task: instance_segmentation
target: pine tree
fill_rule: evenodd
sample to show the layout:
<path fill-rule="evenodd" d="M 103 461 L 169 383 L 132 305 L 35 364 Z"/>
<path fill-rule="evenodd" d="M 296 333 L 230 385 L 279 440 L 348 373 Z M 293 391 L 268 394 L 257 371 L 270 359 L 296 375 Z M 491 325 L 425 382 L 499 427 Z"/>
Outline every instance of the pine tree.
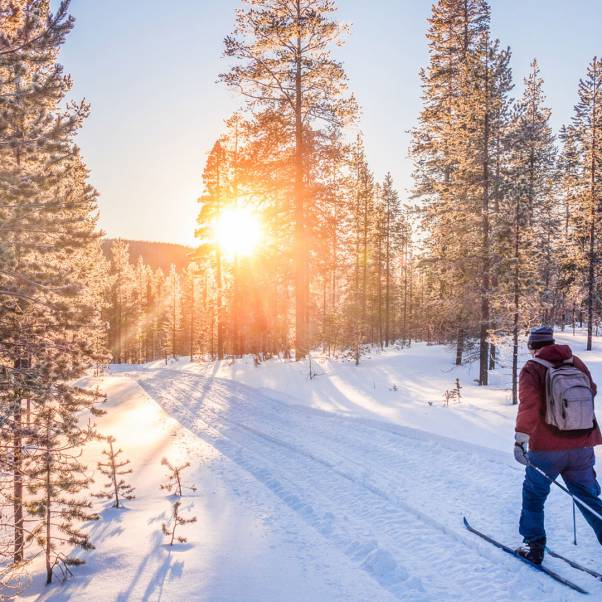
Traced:
<path fill-rule="evenodd" d="M 355 363 L 359 364 L 361 352 L 361 346 L 366 343 L 368 336 L 368 315 L 370 240 L 373 233 L 374 225 L 375 191 L 374 178 L 368 167 L 362 139 L 358 137 L 353 152 L 351 170 L 352 168 L 353 188 L 352 194 L 353 202 L 353 228 L 354 262 L 353 274 L 354 302 L 348 313 L 350 324 L 349 330 L 354 347 Z"/>
<path fill-rule="evenodd" d="M 176 536 L 176 529 L 187 524 L 195 523 L 197 521 L 197 517 L 195 516 L 187 518 L 183 517 L 180 512 L 181 500 L 175 500 L 172 507 L 172 515 L 170 521 L 162 524 L 162 531 L 165 536 L 170 538 L 169 546 L 173 546 L 174 542 L 183 543 L 187 543 L 187 538 L 180 536 Z"/>
<path fill-rule="evenodd" d="M 391 315 L 395 304 L 393 280 L 393 258 L 399 255 L 401 249 L 403 226 L 401 207 L 398 194 L 394 189 L 391 174 L 387 173 L 383 182 L 381 194 L 384 217 L 382 221 L 385 264 L 384 268 L 385 274 L 385 288 L 384 341 L 385 347 L 389 346 L 392 336 L 393 316 Z"/>
<path fill-rule="evenodd" d="M 340 41 L 344 28 L 330 17 L 336 11 L 333 0 L 244 0 L 249 7 L 237 12 L 235 33 L 225 39 L 225 55 L 239 61 L 229 72 L 221 76 L 222 81 L 242 94 L 248 101 L 248 109 L 255 114 L 261 113 L 279 121 L 294 142 L 290 150 L 293 157 L 294 179 L 295 334 L 296 360 L 302 359 L 308 351 L 307 332 L 310 280 L 309 272 L 308 213 L 313 203 L 310 193 L 311 187 L 307 177 L 312 171 L 311 142 L 311 133 L 323 124 L 343 125 L 356 113 L 353 99 L 345 97 L 346 77 L 341 65 L 331 57 L 330 48 Z"/>
<path fill-rule="evenodd" d="M 115 442 L 115 437 L 109 436 L 106 439 L 109 448 L 102 451 L 103 455 L 107 457 L 105 462 L 100 461 L 96 463 L 99 470 L 104 476 L 108 477 L 108 482 L 104 485 L 107 490 L 93 495 L 97 498 L 114 500 L 113 507 L 120 508 L 123 500 L 130 500 L 135 499 L 133 487 L 120 477 L 130 474 L 134 471 L 130 468 L 125 468 L 130 464 L 130 460 L 125 460 L 118 458 L 124 451 L 121 449 L 115 450 L 113 445 Z"/>
<path fill-rule="evenodd" d="M 85 562 L 77 557 L 64 555 L 60 549 L 65 544 L 80 547 L 85 550 L 95 549 L 88 536 L 75 523 L 98 519 L 98 515 L 91 511 L 91 501 L 76 496 L 89 487 L 91 480 L 85 473 L 85 467 L 79 460 L 79 450 L 94 435 L 90 430 L 80 428 L 77 423 L 77 411 L 89 404 L 90 399 L 60 396 L 55 403 L 46 403 L 36 415 L 32 425 L 36 435 L 33 441 L 39 453 L 36 458 L 28 460 L 26 465 L 27 489 L 30 495 L 25 504 L 26 511 L 36 522 L 26 539 L 33 540 L 44 550 L 47 584 L 52 582 L 54 569 L 58 567 L 64 578 L 71 575 L 70 567 Z"/>
<path fill-rule="evenodd" d="M 595 300 L 597 285 L 597 265 L 599 254 L 598 217 L 602 195 L 602 59 L 594 58 L 588 67 L 586 78 L 579 81 L 579 100 L 575 108 L 573 123 L 575 137 L 579 145 L 580 155 L 579 208 L 581 216 L 579 227 L 582 236 L 586 232 L 586 248 L 587 272 L 586 293 L 588 334 L 587 339 L 587 349 L 591 351 L 592 345 Z"/>
<path fill-rule="evenodd" d="M 166 360 L 169 355 L 175 360 L 178 356 L 182 325 L 182 298 L 181 279 L 173 263 L 165 280 L 163 292 L 164 296 L 164 309 L 163 342 L 164 356 Z"/>
<path fill-rule="evenodd" d="M 111 260 L 110 271 L 111 275 L 110 296 L 111 313 L 109 319 L 111 332 L 110 337 L 113 360 L 117 363 L 124 363 L 132 360 L 135 355 L 135 348 L 132 344 L 135 327 L 136 300 L 135 295 L 135 274 L 130 262 L 128 243 L 117 239 L 111 246 Z"/>
<path fill-rule="evenodd" d="M 579 225 L 583 220 L 580 199 L 580 153 L 573 126 L 562 126 L 559 137 L 562 144 L 557 160 L 555 173 L 556 191 L 562 207 L 561 228 L 563 242 L 559 250 L 559 274 L 557 284 L 559 292 L 562 296 L 562 310 L 561 323 L 563 329 L 569 315 L 574 329 L 576 309 L 584 295 L 581 274 L 587 273 L 587 259 L 583 249 L 584 239 L 579 234 Z"/>
<path fill-rule="evenodd" d="M 189 462 L 178 465 L 173 464 L 164 457 L 161 462 L 161 465 L 166 467 L 169 471 L 166 482 L 160 486 L 161 489 L 169 492 L 178 497 L 182 497 L 183 491 L 186 487 L 183 482 L 182 475 L 183 471 L 191 466 Z M 196 487 L 195 485 L 187 487 L 192 491 L 196 491 Z"/>
<path fill-rule="evenodd" d="M 507 117 L 508 95 L 512 85 L 509 67 L 510 50 L 501 50 L 497 41 L 491 41 L 489 28 L 490 10 L 485 0 L 441 0 L 434 5 L 428 34 L 430 59 L 429 69 L 422 72 L 424 107 L 412 140 L 412 153 L 416 166 L 415 196 L 424 199 L 422 224 L 427 234 L 428 263 L 438 276 L 438 288 L 430 294 L 437 312 L 446 316 L 440 323 L 456 324 L 457 363 L 461 363 L 466 335 L 479 334 L 479 383 L 485 385 L 488 381 L 491 330 L 494 322 L 491 311 L 491 299 L 495 281 L 492 275 L 494 218 L 496 207 L 498 143 Z M 444 338 L 451 338 L 451 332 L 444 332 Z"/>
<path fill-rule="evenodd" d="M 182 351 L 187 350 L 189 355 L 190 361 L 194 361 L 195 351 L 199 350 L 200 323 L 201 325 L 199 290 L 198 282 L 199 278 L 199 269 L 196 263 L 192 262 L 183 272 L 181 277 L 182 285 L 182 331 L 184 344 Z"/>
<path fill-rule="evenodd" d="M 224 208 L 228 202 L 230 186 L 227 156 L 222 141 L 218 140 L 214 145 L 208 158 L 203 175 L 205 190 L 204 194 L 199 200 L 201 207 L 197 220 L 198 226 L 196 236 L 201 240 L 196 259 L 201 265 L 209 263 L 214 271 L 214 278 L 216 286 L 216 300 L 215 298 L 217 329 L 217 358 L 221 361 L 224 357 L 224 320 L 223 311 L 224 307 L 223 290 L 223 263 L 220 245 L 214 239 L 214 225 L 221 215 Z"/>
<path fill-rule="evenodd" d="M 411 152 L 415 162 L 415 197 L 422 199 L 422 226 L 427 235 L 428 263 L 437 280 L 437 287 L 432 289 L 431 296 L 432 311 L 441 315 L 441 322 L 456 326 L 453 332 L 440 333 L 446 338 L 456 337 L 458 362 L 461 362 L 465 336 L 473 333 L 477 270 L 475 258 L 465 250 L 477 248 L 475 217 L 482 212 L 471 196 L 471 183 L 475 179 L 467 171 L 467 163 L 475 161 L 474 135 L 468 136 L 476 128 L 468 121 L 477 115 L 473 103 L 476 84 L 475 56 L 489 25 L 489 9 L 486 3 L 479 0 L 441 0 L 434 4 L 427 37 L 430 57 L 428 69 L 421 71 L 424 107 L 420 116 L 419 126 L 413 132 Z"/>
<path fill-rule="evenodd" d="M 513 403 L 517 403 L 518 355 L 519 335 L 536 317 L 533 308 L 545 307 L 545 291 L 551 287 L 551 277 L 556 271 L 555 264 L 551 263 L 556 254 L 550 247 L 551 233 L 555 231 L 554 198 L 552 194 L 552 179 L 554 163 L 554 142 L 549 123 L 550 111 L 545 105 L 543 85 L 537 62 L 532 61 L 530 75 L 525 79 L 523 96 L 515 104 L 513 116 L 502 143 L 505 149 L 503 156 L 505 175 L 497 220 L 496 239 L 496 253 L 501 258 L 497 263 L 499 301 L 496 308 L 502 326 L 511 328 L 513 345 L 512 380 Z"/>
<path fill-rule="evenodd" d="M 100 344 L 100 297 L 96 294 L 101 280 L 99 235 L 96 225 L 96 192 L 85 182 L 88 175 L 73 138 L 89 111 L 87 103 L 62 102 L 72 83 L 56 62 L 57 52 L 73 25 L 73 19 L 67 15 L 68 2 L 62 2 L 53 15 L 46 0 L 26 0 L 5 5 L 0 34 L 0 216 L 3 232 L 0 244 L 0 362 L 8 373 L 6 383 L 0 390 L 2 408 L 10 408 L 10 414 L 0 426 L 0 446 L 12 476 L 11 496 L 13 533 L 13 559 L 16 565 L 24 561 L 27 529 L 24 506 L 27 488 L 32 484 L 24 463 L 48 457 L 41 451 L 32 460 L 24 453 L 43 433 L 44 424 L 39 419 L 46 407 L 56 401 L 66 413 L 81 393 L 72 383 L 89 367 L 105 360 Z"/>

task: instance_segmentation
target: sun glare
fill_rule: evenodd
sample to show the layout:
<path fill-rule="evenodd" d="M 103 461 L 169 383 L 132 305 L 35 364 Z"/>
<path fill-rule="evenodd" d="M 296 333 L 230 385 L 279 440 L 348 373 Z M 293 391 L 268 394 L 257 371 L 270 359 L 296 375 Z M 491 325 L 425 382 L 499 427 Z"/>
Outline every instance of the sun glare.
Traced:
<path fill-rule="evenodd" d="M 249 208 L 236 207 L 224 209 L 220 216 L 214 224 L 214 232 L 215 240 L 225 255 L 229 257 L 242 256 L 248 256 L 252 254 L 260 243 L 263 235 L 263 231 L 261 222 L 258 216 Z"/>

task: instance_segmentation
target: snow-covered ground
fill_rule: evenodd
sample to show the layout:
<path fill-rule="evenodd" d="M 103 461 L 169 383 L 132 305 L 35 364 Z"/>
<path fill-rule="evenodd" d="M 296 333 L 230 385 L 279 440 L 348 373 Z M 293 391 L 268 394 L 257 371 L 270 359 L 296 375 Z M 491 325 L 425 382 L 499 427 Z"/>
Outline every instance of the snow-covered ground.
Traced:
<path fill-rule="evenodd" d="M 101 384 L 108 394 L 108 414 L 99 421 L 102 432 L 114 435 L 133 465 L 137 499 L 122 510 L 104 509 L 102 520 L 89 526 L 97 549 L 84 555 L 87 562 L 70 582 L 45 588 L 38 573 L 24 600 L 328 601 L 575 600 L 582 597 L 466 532 L 461 522 L 464 513 L 479 527 L 511 545 L 521 542 L 517 532 L 523 470 L 512 458 L 514 408 L 510 403 L 508 367 L 499 369 L 488 389 L 475 386 L 476 367 L 453 368 L 451 351 L 443 347 L 418 344 L 408 349 L 376 353 L 359 365 L 316 357 L 313 367 L 318 376 L 308 379 L 308 364 L 271 360 L 256 367 L 251 359 L 198 365 L 183 361 L 134 367 L 113 367 Z M 578 520 L 579 547 L 572 546 L 571 502 L 562 493 L 553 490 L 547 508 L 547 530 L 552 547 L 593 568 L 602 568 L 600 547 L 581 516 Z M 164 475 L 161 459 L 192 462 L 186 478 L 198 488 L 184 497 L 183 511 L 199 521 L 182 529 L 189 543 L 166 547 L 160 524 L 168 516 L 171 501 L 159 487 Z M 602 584 L 549 557 L 545 563 L 602 599 Z M 559 336 L 589 363 L 595 378 L 602 383 L 602 352 L 583 352 L 584 336 Z M 460 403 L 443 407 L 443 392 L 452 387 L 459 377 L 463 396 Z M 98 449 L 89 450 L 91 470 Z"/>

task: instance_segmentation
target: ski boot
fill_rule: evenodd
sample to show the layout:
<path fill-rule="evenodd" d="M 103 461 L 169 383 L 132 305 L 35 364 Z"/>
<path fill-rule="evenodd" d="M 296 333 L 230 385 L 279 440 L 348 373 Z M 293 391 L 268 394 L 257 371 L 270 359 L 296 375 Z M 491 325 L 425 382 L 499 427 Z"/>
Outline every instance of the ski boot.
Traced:
<path fill-rule="evenodd" d="M 517 554 L 533 563 L 538 565 L 542 564 L 544 556 L 546 542 L 545 538 L 534 540 L 529 542 L 525 542 L 525 545 L 520 547 L 515 550 Z"/>

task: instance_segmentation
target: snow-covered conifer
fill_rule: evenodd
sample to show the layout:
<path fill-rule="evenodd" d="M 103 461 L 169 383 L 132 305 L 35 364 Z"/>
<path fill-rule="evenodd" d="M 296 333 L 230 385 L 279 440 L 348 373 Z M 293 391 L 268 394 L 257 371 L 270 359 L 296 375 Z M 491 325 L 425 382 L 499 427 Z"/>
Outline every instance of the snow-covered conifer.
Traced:
<path fill-rule="evenodd" d="M 12 478 L 11 509 L 13 560 L 17 564 L 26 559 L 25 546 L 35 528 L 24 511 L 28 488 L 34 484 L 32 475 L 46 463 L 48 452 L 35 443 L 43 436 L 46 425 L 40 418 L 51 405 L 62 415 L 64 427 L 75 428 L 70 412 L 76 413 L 86 406 L 85 394 L 72 384 L 87 368 L 105 360 L 102 345 L 99 289 L 104 279 L 96 217 L 96 192 L 87 182 L 88 173 L 73 138 L 90 110 L 86 102 L 62 102 L 72 83 L 56 60 L 59 49 L 74 23 L 67 13 L 69 2 L 61 2 L 53 14 L 47 0 L 24 0 L 3 6 L 0 34 L 0 216 L 3 232 L 0 243 L 0 361 L 7 376 L 0 388 L 0 406 L 11 409 L 0 425 L 0 446 Z"/>
<path fill-rule="evenodd" d="M 76 546 L 88 551 L 94 548 L 89 536 L 80 526 L 82 522 L 99 519 L 98 515 L 91 510 L 91 501 L 80 495 L 88 489 L 92 481 L 85 473 L 86 468 L 80 461 L 81 448 L 95 435 L 89 427 L 81 428 L 78 423 L 77 412 L 96 400 L 93 394 L 70 395 L 64 390 L 62 395 L 59 388 L 55 399 L 46 402 L 36 413 L 32 422 L 32 431 L 36 433 L 30 444 L 37 453 L 24 462 L 24 471 L 28 495 L 25 502 L 25 508 L 29 517 L 26 522 L 31 525 L 25 541 L 31 541 L 44 550 L 47 584 L 51 583 L 55 568 L 59 570 L 63 578 L 71 575 L 70 567 L 81 564 L 85 561 L 64 552 L 65 546 Z"/>
<path fill-rule="evenodd" d="M 193 492 L 197 490 L 195 485 L 189 486 L 185 485 L 182 475 L 183 471 L 191 466 L 189 461 L 179 465 L 173 464 L 167 459 L 163 458 L 161 462 L 161 465 L 165 466 L 169 472 L 168 473 L 166 482 L 160 486 L 161 489 L 168 492 L 172 495 L 182 497 L 184 489 L 189 489 Z"/>
<path fill-rule="evenodd" d="M 116 441 L 113 436 L 107 436 L 108 449 L 103 450 L 102 454 L 107 457 L 105 461 L 98 461 L 97 466 L 100 472 L 108 478 L 108 482 L 104 484 L 105 490 L 93 496 L 103 499 L 113 500 L 113 507 L 118 508 L 122 506 L 123 500 L 130 500 L 135 499 L 134 491 L 134 487 L 128 484 L 122 477 L 133 472 L 132 468 L 125 468 L 130 465 L 130 461 L 119 458 L 124 451 L 120 448 L 116 450 L 113 445 Z"/>

